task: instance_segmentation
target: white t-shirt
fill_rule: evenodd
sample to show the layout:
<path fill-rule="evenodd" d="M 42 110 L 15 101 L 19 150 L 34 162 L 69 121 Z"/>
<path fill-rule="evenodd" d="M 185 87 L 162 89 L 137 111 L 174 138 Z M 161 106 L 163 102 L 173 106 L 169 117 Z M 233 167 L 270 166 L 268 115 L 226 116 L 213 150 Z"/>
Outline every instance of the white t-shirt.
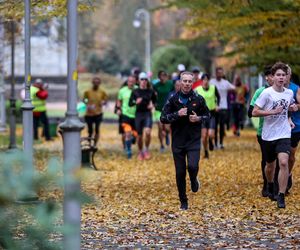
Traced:
<path fill-rule="evenodd" d="M 258 98 L 255 103 L 258 107 L 264 110 L 270 110 L 274 109 L 278 106 L 283 106 L 283 110 L 280 114 L 265 116 L 263 125 L 262 134 L 262 139 L 266 141 L 273 141 L 279 139 L 287 138 L 291 138 L 291 127 L 288 121 L 288 109 L 290 104 L 294 103 L 293 92 L 292 90 L 285 88 L 283 92 L 279 92 L 275 91 L 273 87 L 269 87 L 264 90 L 263 91 Z"/>
<path fill-rule="evenodd" d="M 224 79 L 222 79 L 219 81 L 216 79 L 211 79 L 210 82 L 210 84 L 215 85 L 220 95 L 220 101 L 219 108 L 222 109 L 228 109 L 228 104 L 227 99 L 228 91 L 231 90 L 235 89 L 235 86 L 228 81 Z"/>

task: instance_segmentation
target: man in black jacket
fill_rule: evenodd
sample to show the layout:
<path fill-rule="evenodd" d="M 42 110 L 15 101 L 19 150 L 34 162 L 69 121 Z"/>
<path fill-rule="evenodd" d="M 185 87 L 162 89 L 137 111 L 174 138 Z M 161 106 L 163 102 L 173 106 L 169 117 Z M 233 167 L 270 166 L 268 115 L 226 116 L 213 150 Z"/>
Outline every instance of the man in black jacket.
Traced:
<path fill-rule="evenodd" d="M 164 106 L 160 119 L 162 123 L 171 124 L 172 138 L 172 149 L 176 172 L 176 181 L 182 210 L 188 210 L 188 200 L 186 194 L 186 168 L 188 168 L 189 175 L 191 183 L 191 188 L 193 192 L 197 192 L 200 188 L 200 184 L 197 176 L 199 167 L 201 138 L 201 123 L 203 119 L 209 119 L 209 111 L 206 105 L 204 98 L 195 93 L 192 89 L 193 81 L 194 83 L 193 73 L 189 72 L 183 72 L 180 79 L 181 85 L 181 90 L 171 97 Z"/>

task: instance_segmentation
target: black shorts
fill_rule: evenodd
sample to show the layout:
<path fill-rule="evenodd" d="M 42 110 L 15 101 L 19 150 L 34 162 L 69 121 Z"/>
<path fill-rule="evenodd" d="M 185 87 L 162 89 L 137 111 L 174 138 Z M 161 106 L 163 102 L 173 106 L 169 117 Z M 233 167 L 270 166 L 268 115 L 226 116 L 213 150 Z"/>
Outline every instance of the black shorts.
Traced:
<path fill-rule="evenodd" d="M 298 146 L 300 139 L 300 132 L 295 132 L 297 133 L 291 133 L 291 146 L 292 148 L 296 148 Z"/>
<path fill-rule="evenodd" d="M 85 116 L 85 122 L 86 122 L 88 126 L 88 132 L 90 137 L 93 132 L 93 129 L 97 135 L 98 133 L 99 135 L 99 128 L 101 123 L 103 119 L 103 114 L 98 114 L 100 115 L 90 116 Z"/>
<path fill-rule="evenodd" d="M 277 158 L 277 154 L 280 153 L 287 153 L 288 155 L 290 154 L 291 146 L 291 142 L 290 138 L 283 138 L 285 139 L 280 139 L 272 141 L 267 141 L 263 140 L 263 151 L 266 161 L 266 162 L 270 163 L 276 160 Z"/>
<path fill-rule="evenodd" d="M 139 135 L 142 135 L 144 127 L 145 128 L 152 128 L 153 123 L 152 118 L 152 113 L 150 112 L 137 112 L 136 114 L 135 123 L 135 127 Z"/>
<path fill-rule="evenodd" d="M 130 125 L 133 131 L 134 129 L 135 131 L 135 118 L 131 118 L 127 116 L 123 115 L 121 115 L 121 126 L 123 131 L 125 132 L 123 128 L 123 125 L 126 124 Z"/>
<path fill-rule="evenodd" d="M 212 116 L 208 119 L 205 119 L 202 123 L 202 128 L 209 129 L 215 129 L 216 125 L 216 121 L 214 116 Z"/>

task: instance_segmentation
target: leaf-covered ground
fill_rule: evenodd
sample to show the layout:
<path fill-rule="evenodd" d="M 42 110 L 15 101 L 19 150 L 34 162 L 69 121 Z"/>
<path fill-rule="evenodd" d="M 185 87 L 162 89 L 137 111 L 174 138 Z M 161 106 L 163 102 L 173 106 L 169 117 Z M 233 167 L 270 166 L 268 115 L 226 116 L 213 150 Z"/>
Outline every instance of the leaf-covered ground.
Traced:
<path fill-rule="evenodd" d="M 254 131 L 250 130 L 242 131 L 242 137 L 234 137 L 229 130 L 225 139 L 225 150 L 217 150 L 211 153 L 209 160 L 201 159 L 199 175 L 201 183 L 201 190 L 195 194 L 191 192 L 188 184 L 188 194 L 190 209 L 186 211 L 180 211 L 175 182 L 175 174 L 173 161 L 170 150 L 162 154 L 158 152 L 157 131 L 153 130 L 152 159 L 148 161 L 128 160 L 124 156 L 119 135 L 117 133 L 117 125 L 105 124 L 101 126 L 101 145 L 96 157 L 98 171 L 86 170 L 82 173 L 83 177 L 82 185 L 84 190 L 96 198 L 94 204 L 83 207 L 82 212 L 82 249 L 125 248 L 140 248 L 213 249 L 217 248 L 230 249 L 250 248 L 263 249 L 300 249 L 300 185 L 299 154 L 294 171 L 294 185 L 290 195 L 286 198 L 287 208 L 282 210 L 277 209 L 276 203 L 260 196 L 261 187 L 260 154 Z M 37 150 L 46 147 L 48 151 L 61 149 L 61 140 L 57 140 L 46 144 L 37 145 Z"/>

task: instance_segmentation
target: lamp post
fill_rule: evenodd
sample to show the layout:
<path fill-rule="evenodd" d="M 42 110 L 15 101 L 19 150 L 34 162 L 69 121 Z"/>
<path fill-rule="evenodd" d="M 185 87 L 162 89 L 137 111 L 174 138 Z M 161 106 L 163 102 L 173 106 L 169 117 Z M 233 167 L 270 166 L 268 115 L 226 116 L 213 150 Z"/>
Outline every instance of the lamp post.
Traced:
<path fill-rule="evenodd" d="M 4 29 L 4 25 L 2 21 L 4 20 L 0 19 L 0 37 L 1 41 L 0 52 L 0 132 L 2 132 L 6 131 L 6 117 L 5 98 L 5 94 L 4 75 L 4 33 L 5 35 Z"/>
<path fill-rule="evenodd" d="M 141 20 L 144 19 L 145 21 L 145 69 L 147 73 L 150 73 L 151 71 L 151 18 L 150 13 L 148 10 L 141 8 L 143 9 L 140 9 L 136 10 L 135 14 L 135 18 L 133 22 L 133 26 L 138 29 L 141 25 Z"/>
<path fill-rule="evenodd" d="M 67 0 L 67 46 L 68 52 L 67 101 L 67 109 L 65 121 L 59 125 L 63 139 L 63 151 L 64 165 L 63 169 L 64 173 L 64 193 L 63 212 L 64 224 L 67 228 L 71 228 L 64 234 L 64 249 L 80 250 L 81 236 L 80 226 L 81 224 L 81 211 L 80 202 L 77 195 L 80 193 L 80 182 L 76 176 L 75 176 L 81 165 L 81 158 L 80 135 L 82 129 L 84 128 L 84 124 L 80 122 L 76 108 L 77 104 L 77 82 L 78 78 L 77 67 L 77 52 L 78 48 L 77 27 L 77 12 L 78 0 Z"/>
<path fill-rule="evenodd" d="M 24 45 L 25 55 L 25 97 L 22 106 L 21 106 L 23 114 L 22 120 L 23 130 L 23 150 L 25 157 L 26 155 L 25 170 L 32 182 L 34 173 L 33 160 L 33 112 L 32 112 L 34 108 L 31 101 L 30 91 L 31 81 L 31 59 L 30 55 L 31 49 L 30 39 L 31 35 L 30 14 L 31 0 L 24 0 L 25 10 L 25 41 Z M 29 202 L 39 200 L 34 190 L 30 190 L 24 197 L 20 197 L 19 201 L 25 202 Z"/>
<path fill-rule="evenodd" d="M 10 103 L 10 121 L 10 134 L 9 149 L 15 149 L 17 148 L 16 143 L 16 106 L 15 87 L 15 77 L 14 72 L 15 64 L 14 59 L 15 61 L 15 24 L 14 20 L 11 20 L 11 84 Z"/>

